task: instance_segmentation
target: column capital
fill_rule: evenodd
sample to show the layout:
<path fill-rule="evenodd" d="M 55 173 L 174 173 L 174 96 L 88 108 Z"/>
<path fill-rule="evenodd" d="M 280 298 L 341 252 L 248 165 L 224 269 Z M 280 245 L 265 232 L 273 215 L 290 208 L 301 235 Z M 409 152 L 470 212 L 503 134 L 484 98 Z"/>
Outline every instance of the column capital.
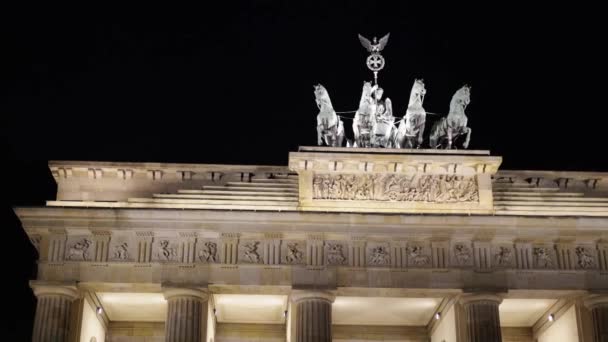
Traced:
<path fill-rule="evenodd" d="M 162 286 L 162 291 L 165 299 L 168 300 L 177 297 L 194 297 L 199 299 L 203 301 L 207 301 L 209 297 L 209 293 L 208 289 L 204 288 L 190 287 L 168 286 Z"/>
<path fill-rule="evenodd" d="M 295 303 L 305 300 L 316 299 L 325 301 L 329 303 L 333 303 L 335 299 L 335 295 L 330 291 L 314 290 L 292 290 L 290 297 L 290 300 Z"/>
<path fill-rule="evenodd" d="M 80 294 L 75 283 L 66 283 L 52 282 L 36 281 L 32 280 L 29 284 L 33 291 L 36 297 L 39 298 L 42 296 L 53 296 L 51 295 L 68 297 L 69 299 L 74 300 L 80 298 Z"/>
<path fill-rule="evenodd" d="M 492 302 L 498 305 L 504 300 L 499 294 L 493 293 L 468 293 L 462 295 L 459 300 L 461 304 L 465 305 L 470 304 L 474 304 L 477 302 Z"/>
<path fill-rule="evenodd" d="M 608 307 L 608 294 L 592 294 L 582 300 L 585 306 L 589 309 L 593 309 L 597 307 Z"/>

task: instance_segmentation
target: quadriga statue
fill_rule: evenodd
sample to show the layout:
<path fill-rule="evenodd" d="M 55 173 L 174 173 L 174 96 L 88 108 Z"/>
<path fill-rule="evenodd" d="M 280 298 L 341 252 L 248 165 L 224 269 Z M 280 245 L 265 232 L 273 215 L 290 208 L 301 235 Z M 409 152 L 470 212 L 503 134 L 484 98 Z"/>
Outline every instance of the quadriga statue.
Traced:
<path fill-rule="evenodd" d="M 470 87 L 465 85 L 454 94 L 450 103 L 450 110 L 448 116 L 442 118 L 433 125 L 430 137 L 430 148 L 442 148 L 449 149 L 453 148 L 455 140 L 463 135 L 467 135 L 461 147 L 468 148 L 470 142 L 471 130 L 467 125 L 468 119 L 465 114 L 465 110 L 470 101 Z"/>
<path fill-rule="evenodd" d="M 426 92 L 425 86 L 423 80 L 416 79 L 411 90 L 409 101 L 405 116 L 400 122 L 395 138 L 394 145 L 397 148 L 418 148 L 422 145 L 426 119 L 426 112 L 423 107 L 423 103 Z"/>
<path fill-rule="evenodd" d="M 371 82 L 364 82 L 359 107 L 353 120 L 353 124 L 354 142 L 353 147 L 371 147 L 372 143 L 372 133 L 376 112 L 376 102 L 373 96 L 375 88 L 371 86 Z"/>
<path fill-rule="evenodd" d="M 329 146 L 336 147 L 342 146 L 344 135 L 344 131 L 343 122 L 338 117 L 334 110 L 327 90 L 321 84 L 314 86 L 315 100 L 319 109 L 319 113 L 317 117 L 318 146 L 324 143 Z"/>

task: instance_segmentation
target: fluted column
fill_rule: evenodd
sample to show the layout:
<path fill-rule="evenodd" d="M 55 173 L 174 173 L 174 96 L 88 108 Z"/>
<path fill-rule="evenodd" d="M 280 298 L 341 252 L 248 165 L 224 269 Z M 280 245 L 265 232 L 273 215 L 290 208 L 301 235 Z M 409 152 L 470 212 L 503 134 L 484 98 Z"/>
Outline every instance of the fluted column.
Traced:
<path fill-rule="evenodd" d="M 208 293 L 202 290 L 196 289 L 169 287 L 163 287 L 164 296 L 168 303 L 167 313 L 165 325 L 165 341 L 170 342 L 200 342 L 205 341 L 207 329 L 207 309 Z"/>
<path fill-rule="evenodd" d="M 467 294 L 460 299 L 464 309 L 467 333 L 469 342 L 502 342 L 499 314 L 498 308 L 503 298 L 493 294 Z"/>
<path fill-rule="evenodd" d="M 295 342 L 331 342 L 332 338 L 332 332 L 331 328 L 332 322 L 332 304 L 335 298 L 333 294 L 323 291 L 308 291 L 296 290 L 291 294 L 291 299 L 294 305 L 296 313 L 294 322 L 296 326 Z"/>
<path fill-rule="evenodd" d="M 72 329 L 70 320 L 73 301 L 80 296 L 75 286 L 34 282 L 29 283 L 37 299 L 37 303 L 32 340 L 34 342 L 61 342 L 68 341 L 70 329 Z"/>
<path fill-rule="evenodd" d="M 594 338 L 593 341 L 598 342 L 608 342 L 608 295 L 593 295 L 584 300 L 585 306 L 590 310 L 592 315 L 593 333 Z"/>

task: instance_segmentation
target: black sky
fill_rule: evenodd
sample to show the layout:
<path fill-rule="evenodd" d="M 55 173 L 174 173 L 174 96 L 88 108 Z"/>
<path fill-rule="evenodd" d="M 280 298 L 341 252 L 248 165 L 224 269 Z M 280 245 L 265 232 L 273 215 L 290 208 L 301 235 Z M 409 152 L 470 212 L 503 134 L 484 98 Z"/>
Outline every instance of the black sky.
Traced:
<path fill-rule="evenodd" d="M 363 81 L 372 79 L 364 64 L 366 53 L 359 43 L 357 32 L 370 37 L 391 32 L 390 42 L 383 52 L 388 66 L 380 73 L 380 83 L 398 115 L 403 116 L 414 78 L 424 78 L 427 89 L 425 107 L 429 112 L 447 113 L 452 93 L 465 83 L 472 85 L 472 104 L 466 109 L 472 133 L 471 149 L 488 149 L 504 158 L 503 169 L 608 170 L 604 100 L 605 84 L 604 24 L 601 11 L 581 3 L 533 5 L 529 3 L 495 2 L 491 5 L 427 4 L 333 1 L 278 2 L 258 1 L 243 3 L 230 2 L 221 8 L 200 3 L 197 8 L 119 8 L 33 7 L 3 10 L 0 22 L 2 47 L 0 83 L 0 140 L 5 166 L 0 168 L 5 185 L 7 229 L 14 261 L 12 286 L 16 292 L 16 300 L 33 303 L 25 282 L 33 276 L 34 254 L 9 206 L 38 205 L 54 196 L 54 184 L 46 167 L 47 160 L 86 160 L 258 164 L 286 164 L 288 152 L 316 142 L 316 110 L 312 84 L 322 83 L 328 90 L 336 110 L 345 111 L 357 108 Z M 33 305 L 25 305 L 7 319 L 15 341 L 28 339 Z"/>

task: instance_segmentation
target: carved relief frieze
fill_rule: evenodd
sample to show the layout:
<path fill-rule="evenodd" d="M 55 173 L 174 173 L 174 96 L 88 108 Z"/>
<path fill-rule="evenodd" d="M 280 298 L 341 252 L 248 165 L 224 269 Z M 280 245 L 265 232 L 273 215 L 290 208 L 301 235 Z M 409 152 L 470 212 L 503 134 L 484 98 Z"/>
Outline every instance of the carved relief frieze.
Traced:
<path fill-rule="evenodd" d="M 499 245 L 492 248 L 493 261 L 493 266 L 499 268 L 509 268 L 514 267 L 515 263 L 515 257 L 514 250 L 512 246 L 503 245 Z"/>
<path fill-rule="evenodd" d="M 407 251 L 408 257 L 408 266 L 413 267 L 431 267 L 431 257 L 429 247 L 422 243 L 408 243 Z"/>
<path fill-rule="evenodd" d="M 383 266 L 391 266 L 391 252 L 390 247 L 388 243 L 381 243 L 369 242 L 366 247 L 367 249 L 366 253 L 367 257 L 367 264 L 370 266 L 376 266 L 374 267 Z"/>
<path fill-rule="evenodd" d="M 556 254 L 554 249 L 552 246 L 545 245 L 541 246 L 534 246 L 533 251 L 534 262 L 533 264 L 534 268 L 539 269 L 552 269 L 556 267 Z"/>
<path fill-rule="evenodd" d="M 91 238 L 87 237 L 74 237 L 68 239 L 66 251 L 66 255 L 65 259 L 69 261 L 91 261 L 91 247 L 93 246 L 93 242 Z"/>
<path fill-rule="evenodd" d="M 438 203 L 479 202 L 479 192 L 476 176 L 421 174 L 320 174 L 315 174 L 313 180 L 313 199 L 322 200 L 353 200 L 376 201 L 417 202 Z"/>
<path fill-rule="evenodd" d="M 218 246 L 218 242 L 214 240 L 198 240 L 196 246 L 196 261 L 204 263 L 219 263 Z"/>
<path fill-rule="evenodd" d="M 129 244 L 126 242 L 124 242 L 120 244 L 113 245 L 113 252 L 111 258 L 114 260 L 127 261 L 130 257 L 129 248 Z"/>
<path fill-rule="evenodd" d="M 165 238 L 160 237 L 160 238 L 155 239 L 154 244 L 153 261 L 168 262 L 180 262 L 181 260 L 179 253 L 179 242 L 173 239 Z"/>
<path fill-rule="evenodd" d="M 452 263 L 456 266 L 463 267 L 473 266 L 473 254 L 470 242 L 458 242 L 453 244 L 452 251 L 453 258 L 454 262 Z"/>
<path fill-rule="evenodd" d="M 262 256 L 261 257 L 262 250 L 261 245 L 261 241 L 251 240 L 240 240 L 238 248 L 239 253 L 238 258 L 239 263 L 250 263 L 252 264 L 263 263 Z"/>
<path fill-rule="evenodd" d="M 304 264 L 306 260 L 306 245 L 305 241 L 282 241 L 281 248 L 281 263 L 291 265 Z"/>
<path fill-rule="evenodd" d="M 578 246 L 575 248 L 576 260 L 576 269 L 592 269 L 596 268 L 596 260 L 595 251 L 589 247 L 583 246 Z"/>
<path fill-rule="evenodd" d="M 338 241 L 326 241 L 324 246 L 325 250 L 326 264 L 333 266 L 339 265 L 343 265 L 347 264 L 348 259 L 347 258 L 347 251 L 346 244 L 342 242 Z"/>

